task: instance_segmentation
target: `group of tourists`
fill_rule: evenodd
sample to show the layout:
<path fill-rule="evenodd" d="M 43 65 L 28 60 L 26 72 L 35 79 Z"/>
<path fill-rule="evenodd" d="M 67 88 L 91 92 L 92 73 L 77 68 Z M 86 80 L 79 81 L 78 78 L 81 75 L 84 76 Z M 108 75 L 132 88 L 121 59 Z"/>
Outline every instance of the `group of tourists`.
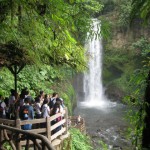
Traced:
<path fill-rule="evenodd" d="M 33 99 L 30 94 L 28 90 L 26 88 L 22 90 L 20 95 L 18 94 L 16 94 L 15 90 L 12 89 L 9 97 L 3 98 L 1 94 L 0 97 L 0 118 L 13 119 L 13 120 L 19 118 L 22 120 L 31 120 L 35 118 L 37 118 L 36 119 L 49 117 L 58 113 L 62 113 L 61 117 L 59 117 L 51 122 L 51 126 L 52 125 L 60 121 L 63 117 L 63 111 L 65 107 L 62 98 L 59 98 L 58 93 L 53 93 L 51 97 L 50 95 L 44 93 L 44 91 L 40 91 L 38 95 Z M 32 124 L 28 124 L 21 127 L 23 128 L 21 129 L 28 130 L 32 129 Z M 55 132 L 56 132 L 62 128 L 60 127 L 58 127 Z M 42 124 L 41 123 L 41 127 L 43 127 L 46 125 Z"/>

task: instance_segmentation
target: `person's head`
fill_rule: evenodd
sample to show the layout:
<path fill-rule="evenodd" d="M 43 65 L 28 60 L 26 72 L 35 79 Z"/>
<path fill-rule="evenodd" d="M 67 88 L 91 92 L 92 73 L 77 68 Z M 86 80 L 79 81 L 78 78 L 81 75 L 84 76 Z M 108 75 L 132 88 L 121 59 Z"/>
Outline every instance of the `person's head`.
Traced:
<path fill-rule="evenodd" d="M 15 96 L 15 90 L 13 89 L 10 90 L 12 96 Z"/>
<path fill-rule="evenodd" d="M 4 101 L 7 107 L 9 104 L 9 98 L 7 96 L 4 100 Z"/>
<path fill-rule="evenodd" d="M 45 99 L 48 99 L 49 97 L 48 93 L 47 95 L 46 93 L 44 96 Z"/>
<path fill-rule="evenodd" d="M 44 99 L 43 104 L 44 106 L 44 104 L 48 104 L 48 99 Z"/>
<path fill-rule="evenodd" d="M 61 104 L 61 102 L 60 98 L 56 98 L 56 102 L 57 104 Z"/>
<path fill-rule="evenodd" d="M 39 96 L 35 98 L 35 102 L 38 103 L 40 103 L 40 97 Z"/>
<path fill-rule="evenodd" d="M 40 92 L 41 97 L 44 97 L 44 91 L 42 89 Z"/>
<path fill-rule="evenodd" d="M 54 105 L 52 110 L 52 114 L 55 115 L 58 108 L 59 110 L 60 108 L 60 103 L 57 101 Z"/>
<path fill-rule="evenodd" d="M 60 99 L 61 103 L 64 103 L 64 101 L 61 97 Z"/>
<path fill-rule="evenodd" d="M 54 92 L 52 96 L 53 97 L 57 98 L 58 97 L 58 93 Z"/>
<path fill-rule="evenodd" d="M 25 88 L 21 90 L 21 94 L 24 95 L 25 95 L 25 94 L 27 90 L 27 88 Z"/>
<path fill-rule="evenodd" d="M 24 103 L 27 104 L 31 104 L 31 99 L 28 97 L 27 96 L 24 100 Z"/>
<path fill-rule="evenodd" d="M 25 95 L 29 95 L 31 93 L 28 91 L 29 90 L 25 91 Z"/>

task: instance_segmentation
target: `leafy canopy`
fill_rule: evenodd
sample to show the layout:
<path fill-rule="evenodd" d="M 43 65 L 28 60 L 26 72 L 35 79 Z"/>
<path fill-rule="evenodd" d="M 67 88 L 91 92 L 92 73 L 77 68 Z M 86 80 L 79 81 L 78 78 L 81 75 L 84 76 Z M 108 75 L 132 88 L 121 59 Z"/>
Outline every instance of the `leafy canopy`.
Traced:
<path fill-rule="evenodd" d="M 132 0 L 132 5 L 133 7 L 131 15 L 132 19 L 136 17 L 135 16 L 139 15 L 137 16 L 139 16 L 146 21 L 148 21 L 150 13 L 150 1 L 148 0 Z"/>
<path fill-rule="evenodd" d="M 31 0 L 27 1 L 21 0 L 20 1 L 16 0 L 12 1 L 8 0 L 1 0 L 0 3 L 0 39 L 0 45 L 4 45 L 12 41 L 23 47 L 26 51 L 28 57 L 34 59 L 35 64 L 39 64 L 43 63 L 50 64 L 66 64 L 78 70 L 82 70 L 84 65 L 85 65 L 84 50 L 80 41 L 78 40 L 83 40 L 85 37 L 87 32 L 90 30 L 91 22 L 90 18 L 97 12 L 102 9 L 102 5 L 98 1 L 94 0 L 90 1 L 84 0 L 71 0 L 67 1 L 57 0 L 37 0 L 39 1 Z"/>

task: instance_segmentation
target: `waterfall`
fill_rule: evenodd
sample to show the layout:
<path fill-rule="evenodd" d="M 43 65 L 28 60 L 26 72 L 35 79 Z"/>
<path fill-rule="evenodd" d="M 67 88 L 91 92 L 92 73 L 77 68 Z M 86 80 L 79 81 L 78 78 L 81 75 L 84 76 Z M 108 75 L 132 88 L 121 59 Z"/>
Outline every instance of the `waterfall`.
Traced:
<path fill-rule="evenodd" d="M 86 54 L 87 54 L 89 58 L 88 65 L 88 70 L 85 74 L 84 72 L 83 84 L 84 98 L 85 99 L 84 102 L 92 103 L 97 105 L 97 102 L 100 103 L 105 99 L 103 87 L 102 80 L 102 49 L 103 51 L 102 43 L 102 39 L 103 38 L 96 36 L 98 34 L 94 34 L 94 37 L 91 39 L 87 40 L 86 44 L 85 45 L 86 51 L 87 49 Z M 93 32 L 95 33 L 100 32 L 100 24 L 98 20 L 93 20 Z"/>

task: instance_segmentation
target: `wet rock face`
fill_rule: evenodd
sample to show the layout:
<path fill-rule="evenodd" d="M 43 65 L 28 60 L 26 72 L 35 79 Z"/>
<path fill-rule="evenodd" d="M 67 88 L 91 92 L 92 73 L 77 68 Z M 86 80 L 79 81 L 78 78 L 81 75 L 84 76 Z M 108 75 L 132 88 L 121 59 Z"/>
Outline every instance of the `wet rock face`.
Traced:
<path fill-rule="evenodd" d="M 91 136 L 93 145 L 95 149 L 98 148 L 102 148 L 106 147 L 110 150 L 122 150 L 129 149 L 129 146 L 132 147 L 130 141 L 127 139 L 126 139 L 124 134 L 125 132 L 126 127 L 124 126 L 120 127 L 116 125 L 117 126 L 112 127 L 109 129 L 97 129 L 94 133 L 89 136 Z"/>
<path fill-rule="evenodd" d="M 122 99 L 125 95 L 123 91 L 122 91 L 118 88 L 111 85 L 109 87 L 108 85 L 105 91 L 105 94 L 108 98 L 109 100 L 118 102 L 122 102 Z"/>

